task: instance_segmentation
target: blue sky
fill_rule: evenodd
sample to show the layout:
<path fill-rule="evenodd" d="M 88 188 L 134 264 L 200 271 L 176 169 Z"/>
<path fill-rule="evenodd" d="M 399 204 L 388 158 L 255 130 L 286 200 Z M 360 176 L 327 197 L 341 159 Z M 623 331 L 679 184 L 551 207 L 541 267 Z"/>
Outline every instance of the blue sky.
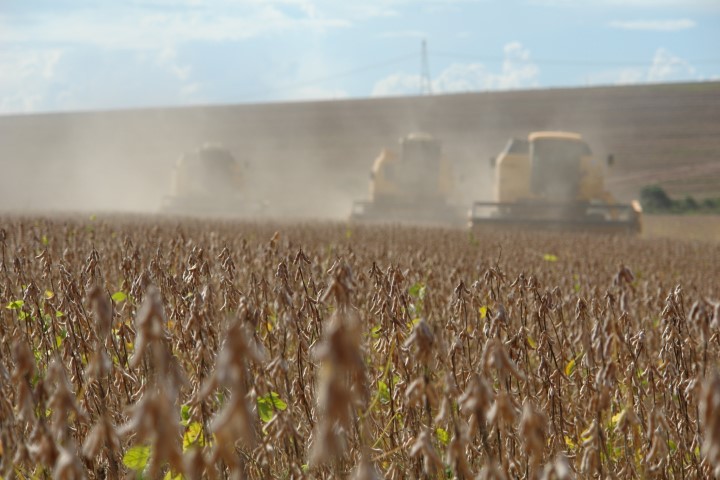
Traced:
<path fill-rule="evenodd" d="M 335 0 L 135 0 L 103 3 L 86 0 L 0 0 L 0 113 L 89 110 L 111 108 L 392 96 L 419 93 L 420 41 L 427 39 L 433 92 L 454 92 L 678 81 L 720 80 L 720 0 L 366 0 L 358 3 Z"/>

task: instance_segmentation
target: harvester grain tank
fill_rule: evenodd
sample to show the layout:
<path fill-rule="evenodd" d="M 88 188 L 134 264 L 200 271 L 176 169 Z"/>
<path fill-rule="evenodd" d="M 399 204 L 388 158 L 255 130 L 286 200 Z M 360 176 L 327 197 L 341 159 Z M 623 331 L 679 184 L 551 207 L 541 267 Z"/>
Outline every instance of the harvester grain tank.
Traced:
<path fill-rule="evenodd" d="M 605 190 L 604 179 L 606 166 L 613 164 L 613 157 L 609 156 L 606 163 L 593 156 L 590 147 L 580 134 L 567 132 L 533 132 L 525 139 L 511 139 L 504 150 L 493 162 L 495 169 L 496 200 L 492 202 L 475 202 L 470 213 L 470 226 L 483 227 L 487 226 L 617 233 L 640 233 L 642 211 L 638 202 L 634 201 L 630 204 L 618 204 L 610 193 Z"/>
<path fill-rule="evenodd" d="M 235 158 L 229 150 L 219 145 L 206 144 L 196 150 L 184 153 L 178 160 L 174 168 L 170 193 L 163 200 L 161 209 L 162 213 L 211 216 L 248 216 L 262 212 L 262 203 L 250 200 L 245 189 L 245 181 L 246 165 Z"/>
<path fill-rule="evenodd" d="M 442 155 L 442 143 L 437 139 L 428 133 L 412 133 L 400 139 L 400 153 L 384 148 L 372 165 L 370 176 L 370 199 L 366 201 L 358 201 L 354 202 L 350 218 L 350 222 L 368 222 L 455 225 L 462 225 L 466 220 L 466 211 L 450 204 L 450 197 L 455 187 L 452 165 L 449 160 Z"/>

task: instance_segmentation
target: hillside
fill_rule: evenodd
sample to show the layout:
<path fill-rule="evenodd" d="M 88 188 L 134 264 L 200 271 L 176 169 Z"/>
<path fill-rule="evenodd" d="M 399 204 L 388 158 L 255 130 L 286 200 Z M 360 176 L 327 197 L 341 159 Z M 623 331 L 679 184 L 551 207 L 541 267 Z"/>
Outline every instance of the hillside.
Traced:
<path fill-rule="evenodd" d="M 610 187 L 620 198 L 629 199 L 646 183 L 661 182 L 670 193 L 703 195 L 718 191 L 720 184 L 720 82 L 704 83 L 519 91 L 358 100 L 220 106 L 9 116 L 0 116 L 0 164 L 4 172 L 0 200 L 1 210 L 61 208 L 92 210 L 155 210 L 168 187 L 171 168 L 179 154 L 206 141 L 222 142 L 251 165 L 248 189 L 288 213 L 341 217 L 348 211 L 352 199 L 366 196 L 369 165 L 383 145 L 391 146 L 407 131 L 423 129 L 443 139 L 446 153 L 455 161 L 459 180 L 458 202 L 492 198 L 489 157 L 498 153 L 510 136 L 522 136 L 535 129 L 568 129 L 584 134 L 598 155 L 614 154 L 617 162 L 610 173 Z"/>

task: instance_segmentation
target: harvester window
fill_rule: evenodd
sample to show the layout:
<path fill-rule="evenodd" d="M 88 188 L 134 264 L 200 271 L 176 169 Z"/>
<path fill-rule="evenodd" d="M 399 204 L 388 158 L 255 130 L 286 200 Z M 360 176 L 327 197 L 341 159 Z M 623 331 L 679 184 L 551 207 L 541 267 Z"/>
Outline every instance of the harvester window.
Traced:
<path fill-rule="evenodd" d="M 415 196 L 435 195 L 438 189 L 438 179 L 440 175 L 440 159 L 441 151 L 439 142 L 427 141 L 407 141 L 403 143 L 402 159 L 397 165 L 396 180 L 398 188 L 411 193 Z"/>
<path fill-rule="evenodd" d="M 505 148 L 505 154 L 522 155 L 527 155 L 529 151 L 529 142 L 526 140 L 511 138 Z"/>
<path fill-rule="evenodd" d="M 383 171 L 384 176 L 387 181 L 394 182 L 398 180 L 397 167 L 397 165 L 393 162 L 394 163 L 387 164 L 384 169 L 384 173 Z"/>
<path fill-rule="evenodd" d="M 541 139 L 533 141 L 531 154 L 532 170 L 531 185 L 534 193 L 557 199 L 571 199 L 576 197 L 581 177 L 581 158 L 587 155 L 588 149 L 587 144 L 576 140 L 558 139 Z"/>
<path fill-rule="evenodd" d="M 589 147 L 585 142 L 572 140 L 556 139 L 542 139 L 536 140 L 533 144 L 533 155 L 537 155 L 546 157 L 574 159 L 591 154 Z"/>
<path fill-rule="evenodd" d="M 190 184 L 194 190 L 202 192 L 210 192 L 223 193 L 232 192 L 236 187 L 236 182 L 239 175 L 239 165 L 228 151 L 222 149 L 210 148 L 203 148 L 198 151 L 196 155 L 185 158 L 185 166 Z"/>
<path fill-rule="evenodd" d="M 440 155 L 440 146 L 434 142 L 405 142 L 403 145 L 403 161 L 407 162 L 411 162 L 419 168 L 426 167 L 431 167 L 439 163 Z"/>

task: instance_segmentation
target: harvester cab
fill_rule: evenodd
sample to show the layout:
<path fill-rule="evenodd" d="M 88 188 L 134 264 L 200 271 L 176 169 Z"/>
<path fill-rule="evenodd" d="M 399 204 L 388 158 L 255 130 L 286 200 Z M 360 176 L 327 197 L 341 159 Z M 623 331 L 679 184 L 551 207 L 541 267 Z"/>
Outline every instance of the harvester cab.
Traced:
<path fill-rule="evenodd" d="M 443 161 L 441 157 L 441 142 L 427 134 L 412 134 L 400 139 L 400 155 L 396 156 L 394 152 L 384 151 L 378 158 L 373 166 L 370 190 L 371 199 L 376 201 L 387 202 L 409 201 L 413 199 L 419 200 L 423 198 L 444 197 L 446 193 L 440 183 L 443 173 L 441 169 Z"/>
<path fill-rule="evenodd" d="M 641 209 L 637 202 L 627 205 L 617 204 L 611 194 L 605 190 L 604 181 L 606 165 L 593 157 L 590 147 L 579 134 L 566 132 L 534 132 L 526 139 L 512 139 L 494 162 L 496 185 L 496 202 L 474 202 L 470 215 L 471 226 L 504 226 L 522 228 L 639 233 L 641 226 Z"/>
<path fill-rule="evenodd" d="M 370 201 L 355 201 L 349 220 L 356 222 L 391 222 L 429 224 L 463 224 L 463 211 L 450 205 L 449 198 L 454 187 L 452 165 L 442 154 L 442 142 L 427 133 L 412 133 L 400 139 L 398 152 L 384 149 L 373 163 L 370 174 Z"/>
<path fill-rule="evenodd" d="M 219 145 L 206 144 L 195 150 L 182 154 L 178 160 L 173 171 L 170 192 L 163 200 L 161 209 L 162 213 L 181 214 L 223 215 L 232 216 L 258 212 L 258 205 L 246 200 L 243 190 L 246 165 L 235 158 L 229 150 Z"/>
<path fill-rule="evenodd" d="M 587 144 L 579 140 L 567 138 L 545 138 L 541 137 L 530 141 L 530 185 L 531 195 L 553 201 L 569 203 L 581 198 L 580 193 L 581 184 L 584 176 L 591 174 L 588 167 L 592 160 Z"/>
<path fill-rule="evenodd" d="M 243 181 L 242 169 L 240 164 L 227 149 L 213 145 L 205 145 L 196 151 L 182 155 L 177 164 L 174 172 L 172 189 L 175 195 L 203 195 L 212 193 L 231 194 L 241 190 Z"/>

